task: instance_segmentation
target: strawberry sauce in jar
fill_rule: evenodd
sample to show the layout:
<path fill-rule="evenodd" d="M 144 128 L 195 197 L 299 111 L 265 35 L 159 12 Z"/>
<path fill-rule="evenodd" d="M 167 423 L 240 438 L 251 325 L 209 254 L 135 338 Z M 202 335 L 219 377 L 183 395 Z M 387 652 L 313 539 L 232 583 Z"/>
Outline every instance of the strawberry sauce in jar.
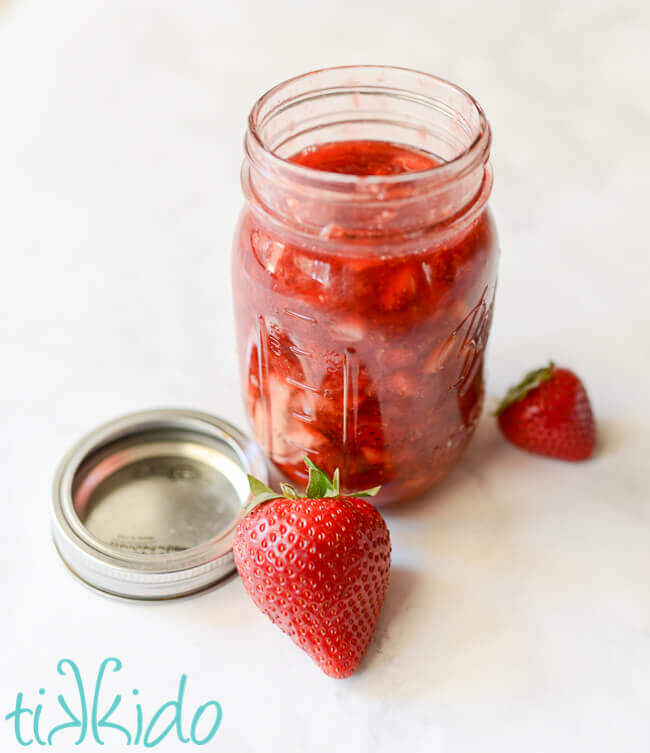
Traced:
<path fill-rule="evenodd" d="M 320 70 L 283 83 L 262 96 L 250 114 L 242 181 L 247 201 L 235 234 L 232 272 L 240 365 L 245 403 L 255 436 L 271 461 L 289 478 L 303 485 L 305 454 L 330 473 L 339 466 L 346 491 L 382 485 L 378 502 L 400 501 L 425 491 L 440 479 L 462 454 L 478 423 L 483 403 L 483 361 L 492 315 L 499 253 L 495 225 L 486 205 L 493 181 L 489 164 L 490 130 L 482 109 L 467 92 L 441 79 L 409 70 L 369 66 Z"/>

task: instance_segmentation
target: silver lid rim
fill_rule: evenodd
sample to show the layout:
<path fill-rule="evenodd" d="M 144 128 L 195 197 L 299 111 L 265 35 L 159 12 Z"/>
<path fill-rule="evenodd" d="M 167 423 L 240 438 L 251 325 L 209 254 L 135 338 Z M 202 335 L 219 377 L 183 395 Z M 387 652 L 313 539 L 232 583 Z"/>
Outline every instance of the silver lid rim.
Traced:
<path fill-rule="evenodd" d="M 268 477 L 264 456 L 255 443 L 238 429 L 222 419 L 197 411 L 178 409 L 156 409 L 129 414 L 104 424 L 83 437 L 63 458 L 55 475 L 52 499 L 52 533 L 57 550 L 69 569 L 85 583 L 103 592 L 132 599 L 154 600 L 175 598 L 207 589 L 232 573 L 235 569 L 232 546 L 236 527 L 243 513 L 219 536 L 184 551 L 152 555 L 124 550 L 100 541 L 87 530 L 74 510 L 72 488 L 74 478 L 79 466 L 90 453 L 118 439 L 158 428 L 190 430 L 225 442 L 236 454 L 244 471 L 264 480 Z"/>

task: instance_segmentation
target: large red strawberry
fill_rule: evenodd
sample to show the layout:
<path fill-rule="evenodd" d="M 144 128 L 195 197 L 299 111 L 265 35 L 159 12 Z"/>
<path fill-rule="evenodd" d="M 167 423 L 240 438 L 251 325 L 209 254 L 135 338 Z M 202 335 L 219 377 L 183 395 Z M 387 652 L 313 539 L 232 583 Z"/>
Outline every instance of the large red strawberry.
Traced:
<path fill-rule="evenodd" d="M 503 433 L 512 443 L 530 452 L 570 461 L 585 460 L 592 455 L 596 442 L 596 425 L 588 395 L 582 382 L 572 371 L 557 367 L 551 362 L 548 366 L 528 373 L 520 383 L 509 390 L 497 409 L 498 422 Z"/>
<path fill-rule="evenodd" d="M 340 496 L 338 469 L 332 480 L 310 460 L 304 458 L 310 474 L 305 497 L 299 497 L 295 489 L 287 484 L 282 485 L 283 496 L 271 490 L 259 481 L 249 476 L 254 508 L 241 521 L 236 532 L 233 548 L 235 561 L 244 586 L 256 605 L 317 663 L 326 674 L 338 678 L 348 677 L 357 669 L 374 631 L 387 586 L 390 563 L 390 540 L 385 521 L 372 505 L 359 497 L 376 495 L 378 487 L 352 496 Z"/>

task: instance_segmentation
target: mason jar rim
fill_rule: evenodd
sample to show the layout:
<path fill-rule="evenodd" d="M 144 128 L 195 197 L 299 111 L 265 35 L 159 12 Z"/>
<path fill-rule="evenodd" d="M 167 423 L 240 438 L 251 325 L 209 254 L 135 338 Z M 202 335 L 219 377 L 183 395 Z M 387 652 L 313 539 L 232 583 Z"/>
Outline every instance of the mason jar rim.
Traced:
<path fill-rule="evenodd" d="M 386 186 L 420 182 L 427 183 L 434 182 L 438 185 L 454 180 L 488 161 L 491 143 L 491 130 L 483 108 L 471 94 L 461 87 L 439 76 L 406 67 L 368 64 L 364 65 L 348 65 L 320 68 L 289 78 L 269 89 L 256 101 L 248 116 L 248 127 L 244 144 L 246 156 L 259 172 L 263 174 L 279 170 L 287 176 L 325 183 L 331 190 L 342 191 L 353 188 L 359 198 L 358 189 L 360 185 L 369 186 L 370 192 L 379 184 Z M 476 113 L 477 118 L 472 141 L 464 148 L 451 158 L 425 170 L 389 175 L 356 176 L 352 174 L 324 171 L 292 162 L 276 153 L 276 149 L 265 140 L 261 133 L 262 128 L 278 110 L 278 104 L 268 112 L 264 111 L 274 96 L 293 85 L 324 73 L 366 72 L 376 71 L 379 76 L 388 73 L 413 75 L 418 80 L 446 87 L 463 97 Z M 343 89 L 368 88 L 368 84 L 359 82 L 313 91 L 306 90 L 305 94 L 321 96 Z M 412 89 L 377 86 L 389 92 L 400 92 L 404 95 L 415 95 L 422 99 L 426 98 Z M 281 109 L 292 104 L 292 100 L 287 100 Z M 429 97 L 433 106 L 435 100 Z"/>

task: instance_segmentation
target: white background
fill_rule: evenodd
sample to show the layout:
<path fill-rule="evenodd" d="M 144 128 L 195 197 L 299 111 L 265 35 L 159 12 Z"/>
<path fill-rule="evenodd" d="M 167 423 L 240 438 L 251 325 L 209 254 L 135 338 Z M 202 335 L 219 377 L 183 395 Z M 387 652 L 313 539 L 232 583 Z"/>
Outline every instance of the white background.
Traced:
<path fill-rule="evenodd" d="M 54 671 L 59 658 L 74 658 L 90 684 L 101 658 L 115 654 L 126 664 L 110 687 L 127 695 L 138 686 L 146 715 L 174 695 L 181 672 L 189 675 L 187 708 L 213 697 L 223 704 L 223 724 L 209 749 L 225 751 L 407 751 L 646 752 L 650 744 L 650 401 L 649 254 L 650 12 L 640 0 L 511 2 L 349 0 L 345 2 L 185 0 L 0 0 L 0 432 L 2 468 L 0 663 L 0 749 L 18 750 L 5 715 L 21 689 L 32 706 L 40 686 L 46 688 L 44 720 L 54 722 L 55 695 L 66 686 Z M 147 407 L 177 405 L 203 409 L 244 425 L 237 384 L 228 265 L 231 235 L 241 201 L 238 178 L 246 113 L 263 90 L 291 75 L 327 65 L 365 62 L 395 64 L 431 71 L 462 84 L 482 102 L 493 125 L 495 188 L 492 201 L 503 247 L 500 284 L 488 362 L 488 388 L 491 401 L 524 371 L 552 357 L 584 376 L 599 419 L 601 445 L 594 461 L 574 466 L 527 455 L 504 443 L 487 414 L 465 459 L 432 495 L 386 513 L 395 551 L 392 579 L 374 640 L 359 673 L 345 682 L 328 679 L 252 606 L 237 579 L 201 598 L 153 607 L 112 602 L 84 589 L 65 572 L 50 543 L 48 523 L 51 478 L 60 456 L 81 434 L 118 414 Z M 75 737 L 62 735 L 55 749 L 70 751 Z M 190 750 L 176 742 L 158 750 Z M 103 749 L 121 749 L 116 736 Z M 100 750 L 93 742 L 77 750 Z"/>

